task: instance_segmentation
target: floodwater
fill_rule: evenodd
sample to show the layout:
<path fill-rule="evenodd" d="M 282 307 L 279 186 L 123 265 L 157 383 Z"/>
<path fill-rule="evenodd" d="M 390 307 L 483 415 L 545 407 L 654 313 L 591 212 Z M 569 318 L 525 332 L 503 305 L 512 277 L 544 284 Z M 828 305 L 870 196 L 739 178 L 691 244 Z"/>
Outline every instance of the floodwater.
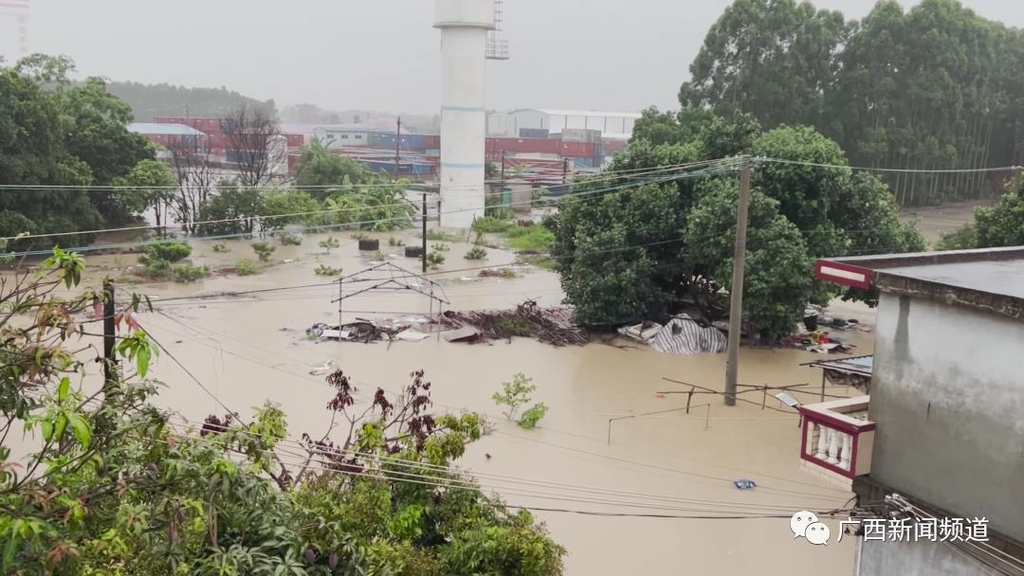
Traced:
<path fill-rule="evenodd" d="M 750 574 L 794 576 L 849 573 L 853 568 L 853 539 L 836 542 L 838 519 L 826 521 L 834 533 L 828 546 L 814 546 L 791 535 L 788 517 L 798 511 L 842 508 L 853 495 L 800 471 L 798 416 L 769 409 L 781 406 L 769 395 L 763 410 L 761 392 L 742 395 L 755 403 L 725 407 L 720 396 L 697 395 L 687 416 L 685 395 L 659 394 L 687 389 L 662 379 L 666 377 L 722 390 L 726 355 L 670 356 L 632 345 L 555 348 L 525 339 L 481 345 L 450 343 L 433 336 L 421 342 L 319 343 L 306 339 L 304 330 L 313 323 L 338 321 L 337 285 L 198 299 L 187 298 L 202 294 L 255 291 L 330 282 L 312 272 L 318 260 L 351 274 L 372 266 L 375 254 L 359 254 L 355 241 L 344 236 L 341 248 L 326 256 L 316 244 L 323 236 L 307 236 L 300 247 L 276 245 L 275 264 L 260 275 L 212 277 L 192 285 L 152 283 L 131 287 L 133 255 L 88 257 L 91 284 L 110 273 L 122 288 L 151 295 L 157 312 L 141 314 L 139 321 L 170 353 L 159 356 L 152 375 L 167 384 L 157 401 L 194 423 L 228 408 L 245 416 L 267 400 L 279 403 L 288 416 L 290 435 L 323 436 L 332 422 L 325 405 L 332 395 L 322 376 L 309 375 L 311 368 L 330 359 L 352 376 L 364 399 L 378 386 L 397 392 L 413 370 L 425 369 L 438 410 L 472 410 L 488 415 L 496 430 L 471 447 L 461 464 L 511 505 L 530 507 L 567 551 L 566 574 Z M 466 244 L 452 244 L 445 265 L 428 277 L 453 309 L 507 308 L 528 298 L 553 306 L 562 298 L 557 275 L 533 268 L 514 279 L 476 278 L 480 266 L 512 263 L 513 254 L 491 249 L 486 263 L 463 260 Z M 742 349 L 739 374 L 740 383 L 779 385 L 807 383 L 806 391 L 820 391 L 820 371 L 798 366 L 823 357 L 805 351 Z M 519 371 L 531 376 L 538 388 L 533 398 L 551 409 L 536 430 L 524 431 L 503 419 L 489 397 Z M 343 300 L 344 319 L 421 315 L 438 308 L 419 292 L 405 289 L 369 292 Z M 247 242 L 225 242 L 231 253 L 212 253 L 212 243 L 197 242 L 193 262 L 215 267 L 253 256 Z M 833 313 L 873 326 L 873 313 L 864 307 L 838 304 Z M 871 353 L 872 333 L 843 332 L 861 354 Z M 415 283 L 428 294 L 432 287 L 422 279 L 395 273 L 393 286 Z M 388 261 L 418 273 L 419 260 L 400 258 Z M 756 489 L 741 491 L 732 485 L 737 478 L 756 481 Z M 363 279 L 390 279 L 392 274 L 379 271 L 362 274 Z M 679 518 L 727 513 L 741 518 L 726 519 Z M 608 422 L 611 418 L 672 410 L 663 414 Z M 828 387 L 829 394 L 858 395 L 853 389 Z M 365 281 L 345 288 L 346 295 L 373 284 Z M 384 233 L 380 248 L 398 254 Z M 810 392 L 796 394 L 803 403 L 818 401 Z M 403 234 L 406 243 L 419 243 L 410 233 Z M 772 514 L 785 518 L 748 518 Z"/>

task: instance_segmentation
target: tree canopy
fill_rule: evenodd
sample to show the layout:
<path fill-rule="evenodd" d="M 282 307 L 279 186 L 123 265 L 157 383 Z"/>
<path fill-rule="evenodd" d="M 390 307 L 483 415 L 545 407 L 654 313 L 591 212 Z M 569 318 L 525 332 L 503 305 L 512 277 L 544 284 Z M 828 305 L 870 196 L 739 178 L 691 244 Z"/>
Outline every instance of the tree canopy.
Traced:
<path fill-rule="evenodd" d="M 833 295 L 832 287 L 813 281 L 813 264 L 817 257 L 922 250 L 925 242 L 916 228 L 899 220 L 896 204 L 887 186 L 869 173 L 851 170 L 840 145 L 808 127 L 780 126 L 763 132 L 750 114 L 734 111 L 729 119 L 685 110 L 677 115 L 650 110 L 643 115 L 625 152 L 616 156 L 610 168 L 596 180 L 579 182 L 548 223 L 556 238 L 553 252 L 568 301 L 574 305 L 578 322 L 586 324 L 614 324 L 672 313 L 695 306 L 712 319 L 726 313 L 723 292 L 731 282 L 736 213 L 738 159 L 719 160 L 737 154 L 754 155 L 748 234 L 744 319 L 766 333 L 786 334 L 799 319 L 807 303 L 823 304 Z M 627 171 L 685 166 L 694 166 L 669 182 L 636 181 Z M 870 295 L 849 293 L 848 297 L 871 300 Z"/>
<path fill-rule="evenodd" d="M 109 185 L 130 173 L 138 163 L 154 158 L 154 149 L 143 137 L 126 130 L 132 114 L 127 106 L 107 91 L 103 79 L 91 78 L 80 84 L 72 84 L 67 76 L 73 71 L 73 63 L 67 59 L 37 55 L 25 58 L 13 66 L 0 67 L 0 184 L 6 187 L 0 198 L 0 235 L 10 238 L 26 231 L 35 234 L 92 230 L 129 221 L 138 214 L 138 203 L 122 198 L 120 192 L 88 191 L 87 186 Z M 63 241 L 76 245 L 92 240 L 89 235 L 63 237 Z M 40 242 L 24 241 L 18 245 L 36 245 Z"/>
<path fill-rule="evenodd" d="M 786 124 L 812 126 L 839 144 L 854 165 L 905 169 L 986 168 L 1024 165 L 1024 31 L 981 18 L 956 0 L 926 0 L 906 11 L 894 0 L 882 0 L 862 21 L 845 21 L 839 12 L 815 9 L 810 3 L 791 0 L 735 0 L 709 31 L 698 55 L 690 67 L 691 79 L 683 84 L 678 97 L 684 107 L 711 111 L 728 118 L 738 111 L 749 113 L 768 129 Z M 996 173 L 897 173 L 885 177 L 900 204 L 935 204 L 946 200 L 972 198 L 1000 192 L 1008 174 Z"/>

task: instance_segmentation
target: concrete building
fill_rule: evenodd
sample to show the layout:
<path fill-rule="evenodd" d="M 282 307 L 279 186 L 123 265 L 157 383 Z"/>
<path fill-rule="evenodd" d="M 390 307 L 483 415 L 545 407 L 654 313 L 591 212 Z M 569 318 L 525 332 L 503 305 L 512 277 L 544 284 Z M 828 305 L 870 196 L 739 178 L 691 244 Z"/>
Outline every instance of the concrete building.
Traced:
<path fill-rule="evenodd" d="M 505 112 L 491 112 L 488 117 L 488 134 L 494 136 L 533 138 L 560 134 L 565 130 L 577 129 L 584 130 L 599 130 L 603 138 L 625 140 L 631 137 L 636 120 L 641 117 L 640 113 L 574 110 L 536 109 L 519 109 Z"/>
<path fill-rule="evenodd" d="M 997 249 L 820 260 L 815 273 L 818 279 L 859 288 L 878 287 L 880 295 L 869 397 L 800 407 L 805 420 L 803 462 L 835 477 L 848 478 L 861 503 L 884 502 L 886 496 L 899 495 L 889 508 L 910 517 L 916 535 L 928 533 L 922 528 L 945 519 L 967 519 L 975 531 L 945 541 L 928 538 L 897 542 L 871 538 L 867 530 L 858 540 L 857 574 L 876 576 L 950 576 L 968 574 L 1024 574 L 1024 380 L 1020 353 L 1024 350 L 1024 247 Z M 985 526 L 984 539 L 978 537 L 978 526 Z"/>

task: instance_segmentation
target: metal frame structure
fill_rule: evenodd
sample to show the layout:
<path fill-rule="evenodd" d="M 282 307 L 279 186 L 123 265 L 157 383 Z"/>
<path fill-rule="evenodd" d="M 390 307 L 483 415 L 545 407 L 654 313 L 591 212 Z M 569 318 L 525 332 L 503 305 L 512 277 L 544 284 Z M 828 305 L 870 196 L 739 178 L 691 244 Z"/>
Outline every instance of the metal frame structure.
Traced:
<path fill-rule="evenodd" d="M 442 286 L 431 280 L 405 269 L 390 262 L 382 262 L 376 265 L 338 279 L 339 289 L 339 297 L 331 301 L 338 304 L 338 324 L 340 332 L 343 322 L 343 303 L 345 299 L 376 290 L 410 290 L 421 294 L 429 298 L 429 307 L 428 318 L 433 319 L 435 301 L 438 306 L 438 321 L 443 313 L 443 306 L 451 304 Z M 344 293 L 345 283 L 354 284 L 370 284 L 349 294 Z M 371 274 L 379 272 L 388 274 L 379 277 L 361 278 L 362 275 Z M 429 286 L 429 291 L 420 288 L 423 283 Z M 419 285 L 414 285 L 411 281 L 416 281 Z"/>

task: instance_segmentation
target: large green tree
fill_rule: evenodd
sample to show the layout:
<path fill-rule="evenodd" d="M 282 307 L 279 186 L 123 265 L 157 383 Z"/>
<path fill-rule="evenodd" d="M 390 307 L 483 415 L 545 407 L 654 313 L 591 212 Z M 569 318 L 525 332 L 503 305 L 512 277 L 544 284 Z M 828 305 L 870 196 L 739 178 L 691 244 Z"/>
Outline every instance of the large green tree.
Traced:
<path fill-rule="evenodd" d="M 974 168 L 1001 167 L 1024 163 L 1024 97 L 1024 32 L 981 18 L 956 0 L 924 0 L 907 11 L 895 0 L 881 0 L 863 20 L 845 22 L 839 13 L 814 9 L 809 3 L 798 4 L 793 0 L 735 0 L 708 32 L 703 47 L 690 67 L 691 77 L 679 92 L 683 107 L 710 111 L 728 117 L 738 110 L 749 113 L 768 129 L 784 124 L 812 126 L 839 143 L 855 165 L 901 169 L 883 174 L 901 205 L 934 203 L 998 193 L 1005 174 L 994 172 L 954 173 L 933 171 L 951 167 Z"/>
<path fill-rule="evenodd" d="M 90 79 L 81 84 L 73 84 L 68 78 L 75 68 L 67 58 L 36 55 L 28 57 L 9 67 L 0 67 L 0 184 L 5 186 L 4 194 L 0 195 L 0 234 L 9 237 L 24 232 L 35 234 L 62 233 L 97 229 L 109 225 L 120 225 L 138 215 L 138 205 L 121 192 L 89 190 L 89 186 L 110 184 L 129 173 L 141 161 L 154 158 L 154 151 L 144 138 L 128 131 L 127 124 L 131 119 L 130 109 L 107 92 L 103 80 Z M 16 243 L 15 248 L 60 244 L 80 245 L 93 240 L 91 235 L 64 235 L 56 238 L 38 238 Z"/>
<path fill-rule="evenodd" d="M 712 319 L 726 313 L 723 293 L 731 284 L 738 160 L 713 161 L 728 155 L 752 155 L 752 198 L 749 229 L 744 318 L 769 334 L 782 335 L 799 320 L 807 303 L 825 303 L 833 294 L 829 286 L 813 281 L 813 260 L 819 257 L 923 250 L 923 238 L 913 226 L 900 222 L 895 201 L 886 185 L 871 175 L 851 170 L 839 145 L 810 128 L 782 126 L 763 132 L 748 114 L 735 112 L 729 119 L 698 114 L 662 114 L 653 110 L 646 112 L 626 150 L 597 181 L 580 181 L 548 224 L 556 236 L 553 252 L 568 300 L 575 306 L 577 321 L 587 324 L 618 323 L 670 313 L 695 305 Z M 848 293 L 848 297 L 871 300 L 870 294 Z M 645 177 L 632 175 L 646 170 L 654 173 Z"/>

